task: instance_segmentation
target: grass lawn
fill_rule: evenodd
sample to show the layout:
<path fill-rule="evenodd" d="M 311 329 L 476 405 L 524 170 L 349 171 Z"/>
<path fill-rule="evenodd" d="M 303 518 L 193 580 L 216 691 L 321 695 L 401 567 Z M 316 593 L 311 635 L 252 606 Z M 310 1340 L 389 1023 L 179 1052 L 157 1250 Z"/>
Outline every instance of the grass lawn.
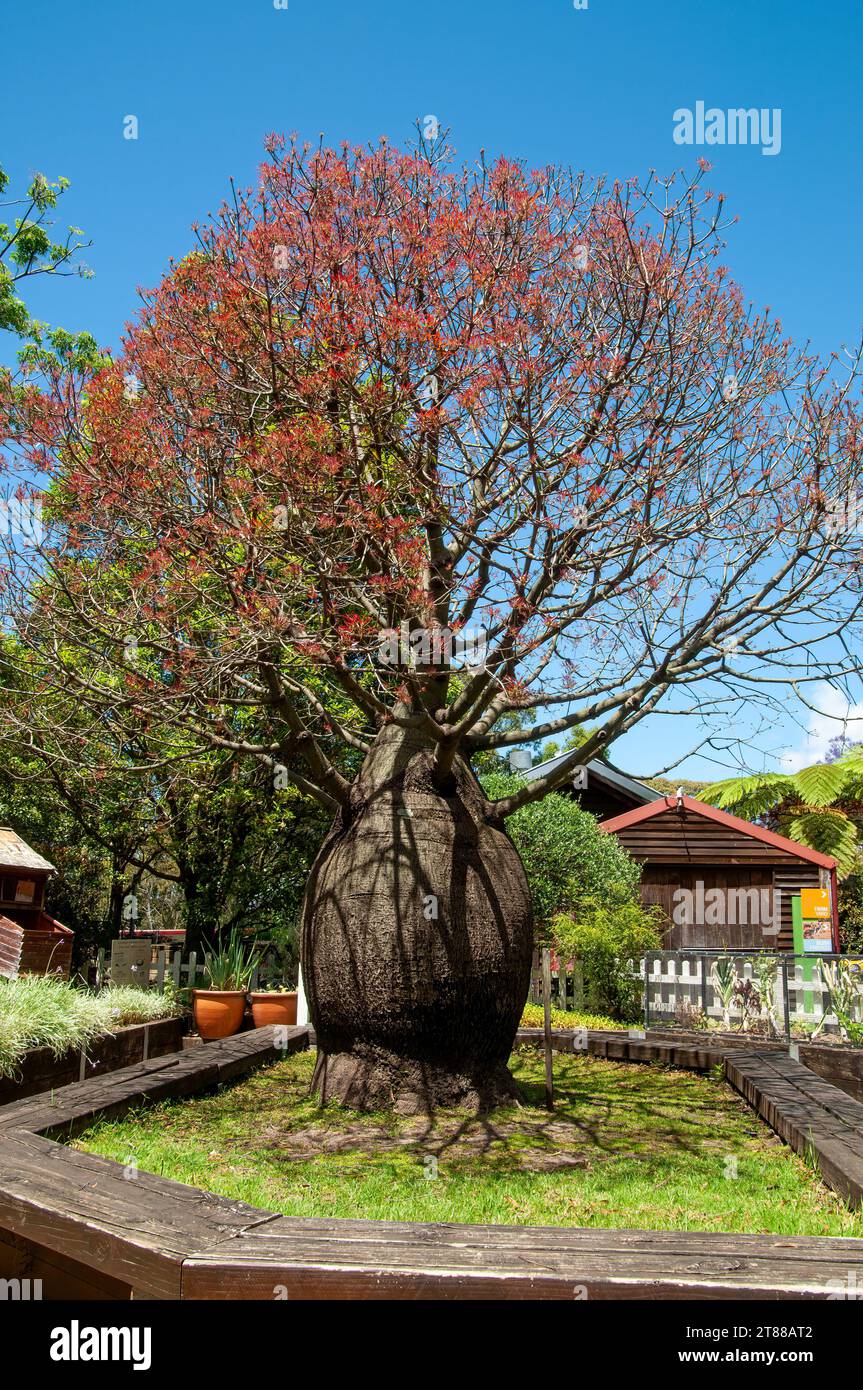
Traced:
<path fill-rule="evenodd" d="M 513 1055 L 513 1065 L 527 1104 L 500 1110 L 482 1121 L 449 1112 L 435 1122 L 384 1115 L 361 1115 L 332 1104 L 322 1109 L 307 1097 L 314 1056 L 299 1053 L 211 1094 L 149 1108 L 119 1122 L 100 1124 L 77 1139 L 74 1146 L 267 1209 L 295 1215 L 512 1224 L 538 1224 L 863 1236 L 863 1215 L 853 1214 L 752 1112 L 724 1081 L 666 1068 L 556 1055 L 555 1070 L 558 1101 L 554 1117 L 544 1109 L 542 1054 L 526 1049 Z"/>

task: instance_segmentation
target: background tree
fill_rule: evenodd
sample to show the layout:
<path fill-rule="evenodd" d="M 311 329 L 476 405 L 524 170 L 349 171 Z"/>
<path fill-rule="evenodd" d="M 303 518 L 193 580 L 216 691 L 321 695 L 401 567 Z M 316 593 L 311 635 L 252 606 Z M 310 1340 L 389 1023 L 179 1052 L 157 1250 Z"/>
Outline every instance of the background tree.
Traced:
<path fill-rule="evenodd" d="M 21 195 L 0 198 L 0 215 L 12 215 L 11 220 L 0 222 L 0 328 L 22 340 L 21 359 L 26 366 L 57 367 L 70 365 L 84 370 L 98 365 L 100 359 L 95 340 L 87 333 L 72 334 L 60 328 L 52 328 L 32 317 L 22 296 L 23 281 L 45 276 L 90 275 L 89 269 L 80 261 L 79 253 L 88 246 L 79 227 L 68 227 L 62 239 L 53 239 L 51 213 L 70 184 L 66 177 L 51 182 L 38 172 Z M 10 179 L 7 173 L 0 166 L 0 196 L 8 192 Z"/>
<path fill-rule="evenodd" d="M 696 797 L 706 788 L 704 780 L 697 780 L 679 777 L 675 778 L 667 777 L 649 777 L 644 779 L 646 784 L 666 796 L 674 796 L 681 787 L 685 795 Z"/>
<path fill-rule="evenodd" d="M 598 820 L 568 795 L 552 792 L 539 800 L 521 806 L 507 818 L 506 829 L 518 852 L 527 877 L 538 938 L 553 945 L 564 959 L 579 962 L 586 1009 L 630 1023 L 638 1017 L 642 985 L 637 966 L 646 951 L 661 947 L 660 914 L 653 908 L 644 908 L 640 898 L 641 867 L 626 851 L 616 836 L 600 830 Z M 481 776 L 482 789 L 493 802 L 514 794 L 525 784 L 516 777 L 493 773 Z"/>
<path fill-rule="evenodd" d="M 837 859 L 839 877 L 848 876 L 859 862 L 863 832 L 863 753 L 855 748 L 834 762 L 816 764 L 794 773 L 769 773 L 753 774 L 712 784 L 700 792 L 700 799 L 748 819 L 757 820 L 780 833 Z"/>
<path fill-rule="evenodd" d="M 555 740 L 549 740 L 541 749 L 541 761 L 547 761 L 563 752 L 567 752 L 581 747 L 590 737 L 592 732 L 591 728 L 579 726 L 569 732 L 562 744 Z M 597 755 L 600 760 L 608 762 L 608 748 L 602 747 Z"/>
<path fill-rule="evenodd" d="M 80 963 L 123 931 L 170 926 L 185 931 L 185 950 L 200 952 L 204 939 L 213 941 L 236 926 L 282 942 L 296 958 L 299 911 L 307 874 L 327 830 L 326 812 L 283 778 L 275 778 L 259 763 L 221 749 L 184 757 L 175 736 L 174 759 L 168 762 L 153 749 L 162 745 L 141 726 L 124 728 L 125 742 L 116 743 L 113 724 L 98 720 L 86 706 L 67 701 L 42 671 L 8 639 L 0 644 L 2 693 L 0 799 L 8 822 L 56 863 L 59 873 L 50 886 L 51 907 L 76 933 L 76 958 Z"/>
<path fill-rule="evenodd" d="M 638 902 L 641 870 L 616 837 L 601 831 L 596 817 L 582 809 L 576 800 L 559 793 L 550 793 L 541 800 L 522 805 L 507 818 L 506 829 L 518 852 L 528 880 L 536 928 L 545 940 L 552 938 L 551 924 L 558 915 L 583 910 L 586 902 L 619 896 Z M 491 772 L 480 777 L 483 790 L 491 801 L 500 801 L 517 793 L 526 784 L 516 776 Z"/>
<path fill-rule="evenodd" d="M 4 599 L 20 643 L 39 652 L 52 682 L 120 731 L 129 720 L 289 769 L 292 782 L 335 815 L 308 885 L 301 947 L 319 1048 L 316 1086 L 355 1104 L 491 1103 L 512 1090 L 506 1062 L 527 990 L 532 942 L 530 893 L 504 821 L 659 708 L 717 730 L 758 695 L 766 719 L 796 682 L 849 679 L 858 667 L 849 638 L 861 616 L 856 541 L 831 524 L 831 502 L 857 487 L 861 466 L 855 356 L 841 369 L 793 348 L 775 320 L 748 307 L 720 264 L 722 198 L 675 179 L 606 184 L 550 167 L 530 174 L 508 160 L 452 169 L 438 151 L 286 149 L 274 138 L 256 190 L 236 195 L 145 303 L 120 359 L 88 377 L 72 370 L 56 378 L 50 396 L 29 393 L 26 466 L 50 474 L 59 511 L 28 576 L 12 566 Z M 471 758 L 588 725 L 593 732 L 552 774 L 490 803 L 474 777 Z M 454 673 L 440 642 L 475 627 L 486 635 L 483 663 Z M 35 577 L 55 596 L 51 624 L 31 618 Z M 408 652 L 381 660 L 381 633 L 406 633 Z M 498 720 L 517 710 L 531 725 L 502 731 Z M 108 567 L 118 579 L 107 604 L 98 577 Z M 340 747 L 362 764 L 354 775 L 339 766 Z M 130 633 L 141 656 L 136 667 L 122 656 Z"/>
<path fill-rule="evenodd" d="M 112 899 L 112 888 L 122 870 L 104 844 L 90 840 L 45 779 L 34 775 L 35 769 L 19 762 L 6 746 L 0 770 L 0 821 L 16 830 L 25 840 L 54 864 L 58 872 L 48 880 L 45 898 L 45 911 L 75 932 L 75 967 L 79 967 L 92 949 L 106 944 L 111 938 L 106 928 Z"/>
<path fill-rule="evenodd" d="M 305 878 L 325 831 L 321 807 L 289 786 L 278 791 L 272 778 L 242 764 L 235 755 L 211 751 L 193 764 L 177 762 L 164 778 L 152 764 L 144 730 L 124 728 L 125 743 L 112 745 L 110 729 L 86 708 L 62 699 L 22 652 L 12 661 L 6 642 L 0 660 L 6 708 L 2 726 L 4 762 L 0 772 L 0 797 L 4 819 L 52 858 L 58 869 L 48 888 L 47 906 L 74 931 L 78 963 L 130 925 L 126 912 L 131 900 L 158 912 L 178 912 L 171 925 L 186 929 L 186 949 L 200 951 L 204 933 L 212 937 L 236 924 L 276 936 L 296 950 L 296 926 Z M 7 443 L 15 444 L 15 401 L 28 398 L 25 383 L 36 375 L 95 370 L 106 361 L 91 335 L 49 326 L 32 317 L 23 296 L 24 283 L 43 276 L 90 275 L 79 254 L 89 245 L 75 226 L 56 238 L 52 215 L 69 184 L 65 177 L 53 182 L 36 173 L 25 192 L 0 203 L 10 220 L 0 224 L 0 328 L 20 339 L 20 374 L 0 368 L 0 397 L 7 407 Z M 45 612 L 45 603 L 33 594 L 32 615 Z M 0 166 L 0 195 L 9 189 L 9 177 Z M 155 889 L 179 889 L 179 902 Z M 54 497 L 54 517 L 61 515 L 62 499 Z"/>

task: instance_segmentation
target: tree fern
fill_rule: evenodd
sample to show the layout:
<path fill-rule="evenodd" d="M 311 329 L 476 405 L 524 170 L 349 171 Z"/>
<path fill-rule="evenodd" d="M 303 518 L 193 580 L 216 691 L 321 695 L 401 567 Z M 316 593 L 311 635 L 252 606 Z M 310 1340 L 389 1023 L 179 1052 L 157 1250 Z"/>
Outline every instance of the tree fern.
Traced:
<path fill-rule="evenodd" d="M 781 802 L 789 791 L 793 791 L 792 776 L 783 774 L 766 773 L 727 780 L 713 784 L 702 791 L 698 798 L 721 809 L 732 811 L 747 818 L 753 818 Z"/>
<path fill-rule="evenodd" d="M 855 864 L 859 847 L 857 828 L 851 820 L 840 811 L 808 808 L 801 814 L 782 819 L 782 830 L 788 837 L 819 851 L 836 859 L 839 872 L 843 877 L 850 873 Z"/>
<path fill-rule="evenodd" d="M 847 770 L 839 763 L 833 764 L 818 764 L 802 769 L 791 778 L 794 788 L 804 803 L 811 807 L 828 807 L 840 798 L 848 778 Z"/>
<path fill-rule="evenodd" d="M 704 789 L 699 799 L 752 821 L 772 810 L 784 835 L 836 859 L 840 876 L 845 877 L 859 864 L 863 839 L 863 751 L 854 749 L 834 763 L 816 764 L 792 774 L 771 773 L 753 774 L 716 783 Z"/>
<path fill-rule="evenodd" d="M 853 749 L 837 762 L 836 766 L 842 768 L 845 774 L 842 791 L 842 800 L 846 802 L 858 803 L 860 807 L 859 815 L 863 815 L 863 752 L 859 749 Z"/>

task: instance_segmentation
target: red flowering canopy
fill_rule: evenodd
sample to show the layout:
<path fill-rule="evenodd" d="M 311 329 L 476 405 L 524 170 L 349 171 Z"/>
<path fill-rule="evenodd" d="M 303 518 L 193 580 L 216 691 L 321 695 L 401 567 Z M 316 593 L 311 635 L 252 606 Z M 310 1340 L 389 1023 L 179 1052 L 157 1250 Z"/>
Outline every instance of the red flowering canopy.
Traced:
<path fill-rule="evenodd" d="M 203 745 L 242 748 L 290 766 L 293 779 L 333 805 L 348 794 L 332 755 L 339 740 L 362 752 L 385 722 L 421 717 L 443 778 L 456 755 L 591 724 L 582 760 L 658 708 L 709 715 L 746 696 L 754 680 L 767 693 L 850 670 L 846 646 L 832 640 L 859 617 L 855 537 L 824 523 L 836 498 L 855 492 L 860 473 L 859 406 L 850 398 L 855 366 L 841 379 L 783 338 L 778 322 L 746 305 L 720 263 L 722 203 L 696 179 L 603 184 L 553 168 L 530 172 L 507 159 L 458 170 L 423 151 L 288 148 L 273 138 L 257 189 L 234 197 L 145 303 L 120 356 L 89 379 L 57 378 L 48 396 L 31 393 L 27 459 L 53 478 L 42 543 L 16 549 L 5 592 L 20 640 L 49 661 L 51 680 L 117 722 L 129 715 L 194 730 Z M 435 641 L 481 631 L 481 660 L 458 666 L 435 658 Z M 535 711 L 532 727 L 499 732 L 501 715 Z M 381 659 L 382 634 L 407 635 L 394 661 Z M 518 799 L 548 790 L 540 781 Z"/>

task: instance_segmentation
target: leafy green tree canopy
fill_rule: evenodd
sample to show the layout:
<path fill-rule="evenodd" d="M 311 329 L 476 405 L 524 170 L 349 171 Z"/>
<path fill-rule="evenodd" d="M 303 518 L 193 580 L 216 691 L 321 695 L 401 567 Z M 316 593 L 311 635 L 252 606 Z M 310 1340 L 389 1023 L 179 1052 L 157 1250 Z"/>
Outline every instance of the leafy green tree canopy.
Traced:
<path fill-rule="evenodd" d="M 20 292 L 23 280 L 41 276 L 77 275 L 89 277 L 92 272 L 78 260 L 79 253 L 88 245 L 80 228 L 69 226 L 64 235 L 55 239 L 51 214 L 69 185 L 68 179 L 62 177 L 52 183 L 41 173 L 36 173 L 23 194 L 4 198 L 10 182 L 8 173 L 0 165 L 0 214 L 10 218 L 0 222 L 0 331 L 10 332 L 25 343 L 19 355 L 25 365 L 50 369 L 65 366 L 78 371 L 97 366 L 102 359 L 94 338 L 87 332 L 75 334 L 60 328 L 52 328 L 32 317 Z"/>
<path fill-rule="evenodd" d="M 599 830 L 598 820 L 567 796 L 553 792 L 540 801 L 523 805 L 507 818 L 506 827 L 518 851 L 528 879 L 537 923 L 547 925 L 558 914 L 574 911 L 579 903 L 587 899 L 603 899 L 613 890 L 635 901 L 640 880 L 640 869 L 615 836 Z M 489 773 L 479 778 L 487 796 L 494 801 L 515 795 L 523 784 L 520 778 L 507 774 Z"/>

